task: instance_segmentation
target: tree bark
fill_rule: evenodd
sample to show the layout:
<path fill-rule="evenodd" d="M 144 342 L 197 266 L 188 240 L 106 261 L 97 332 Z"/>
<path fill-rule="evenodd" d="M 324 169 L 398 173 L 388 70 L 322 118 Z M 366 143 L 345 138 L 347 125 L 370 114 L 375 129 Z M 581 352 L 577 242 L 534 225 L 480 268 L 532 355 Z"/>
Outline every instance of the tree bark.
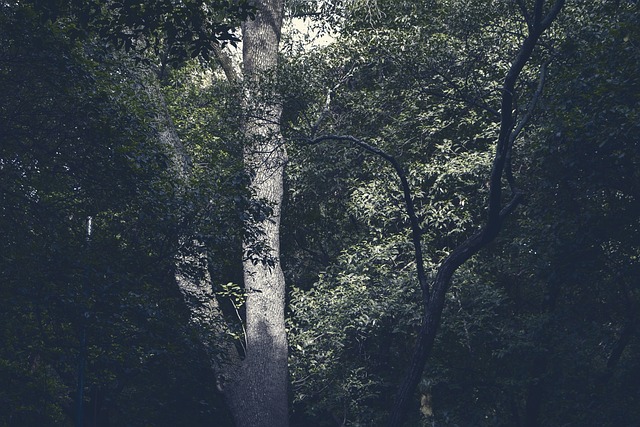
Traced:
<path fill-rule="evenodd" d="M 256 19 L 243 23 L 243 83 L 246 89 L 243 101 L 245 146 L 244 151 L 245 168 L 251 179 L 249 185 L 252 207 L 263 207 L 246 212 L 246 227 L 243 245 L 244 254 L 243 265 L 244 285 L 246 293 L 245 352 L 243 361 L 234 347 L 227 344 L 223 350 L 229 353 L 224 360 L 220 360 L 219 353 L 225 327 L 221 312 L 212 289 L 206 263 L 206 249 L 198 242 L 181 242 L 184 250 L 176 265 L 176 280 L 190 307 L 192 320 L 210 354 L 212 365 L 218 374 L 219 386 L 225 396 L 237 427 L 288 427 L 288 350 L 284 318 L 285 296 L 284 276 L 280 264 L 280 247 L 279 238 L 284 168 L 287 158 L 280 127 L 282 106 L 272 90 L 278 57 L 283 14 L 283 0 L 263 0 L 257 3 Z M 230 83 L 239 83 L 240 78 L 233 71 L 230 62 L 219 47 L 216 54 Z M 175 134 L 172 143 L 173 148 L 181 147 Z M 190 274 L 194 269 L 203 273 L 201 276 Z M 178 170 L 184 165 L 174 161 Z"/>
<path fill-rule="evenodd" d="M 283 197 L 283 177 L 287 154 L 283 143 L 280 126 L 282 107 L 277 98 L 270 94 L 277 63 L 283 11 L 283 2 L 279 0 L 263 0 L 258 4 L 257 19 L 243 23 L 243 72 L 246 89 L 244 134 L 246 139 L 244 153 L 245 167 L 251 178 L 250 189 L 254 202 L 267 208 L 260 213 L 247 216 L 247 229 L 243 244 L 244 253 L 243 266 L 246 297 L 246 354 L 236 378 L 227 391 L 236 424 L 242 427 L 286 427 L 288 423 L 288 370 L 287 363 L 288 351 L 284 319 L 285 289 L 284 277 L 280 264 L 280 248 L 279 235 L 281 208 Z"/>
<path fill-rule="evenodd" d="M 288 351 L 284 318 L 285 296 L 284 276 L 280 264 L 279 234 L 283 187 L 284 168 L 287 158 L 280 127 L 282 106 L 272 90 L 278 58 L 283 12 L 283 0 L 263 0 L 257 3 L 256 19 L 243 23 L 243 82 L 246 88 L 244 99 L 245 168 L 251 179 L 249 186 L 253 206 L 263 206 L 247 214 L 244 248 L 243 270 L 246 295 L 245 355 L 243 360 L 225 336 L 226 325 L 212 286 L 208 270 L 206 250 L 201 241 L 181 236 L 175 267 L 175 279 L 191 311 L 191 321 L 209 355 L 211 364 L 218 376 L 218 387 L 224 394 L 237 427 L 288 427 Z M 179 183 L 179 188 L 188 184 L 191 163 L 169 116 L 158 82 L 153 76 L 146 83 L 147 92 L 158 116 L 154 122 L 159 139 L 166 151 L 172 174 Z M 239 79 L 221 48 L 216 48 L 216 54 L 230 83 L 239 83 Z"/>

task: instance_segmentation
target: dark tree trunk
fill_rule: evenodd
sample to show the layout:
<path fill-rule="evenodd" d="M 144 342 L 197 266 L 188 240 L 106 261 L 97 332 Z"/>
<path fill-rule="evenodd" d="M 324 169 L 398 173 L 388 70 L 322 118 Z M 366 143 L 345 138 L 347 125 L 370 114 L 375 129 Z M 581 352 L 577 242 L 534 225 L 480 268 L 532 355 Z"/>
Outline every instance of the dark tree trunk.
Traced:
<path fill-rule="evenodd" d="M 521 200 L 521 195 L 516 189 L 510 167 L 511 150 L 514 141 L 528 120 L 528 113 L 517 124 L 513 112 L 516 83 L 522 70 L 529 60 L 540 37 L 555 19 L 563 6 L 565 0 L 556 0 L 544 15 L 545 0 L 536 0 L 532 10 L 528 10 L 524 1 L 517 2 L 527 23 L 529 33 L 523 41 L 503 83 L 500 113 L 500 127 L 490 180 L 490 189 L 488 201 L 488 217 L 485 226 L 455 249 L 444 260 L 438 270 L 432 286 L 423 288 L 423 309 L 422 322 L 409 369 L 399 388 L 391 412 L 388 426 L 393 427 L 401 427 L 407 418 L 414 400 L 414 394 L 433 346 L 436 335 L 440 325 L 445 298 L 452 276 L 461 265 L 487 245 L 498 235 L 504 220 L 515 208 Z M 512 191 L 512 199 L 505 207 L 501 207 L 503 178 L 506 179 Z M 531 100 L 530 111 L 542 89 L 544 81 L 544 67 L 543 65 L 539 87 Z"/>

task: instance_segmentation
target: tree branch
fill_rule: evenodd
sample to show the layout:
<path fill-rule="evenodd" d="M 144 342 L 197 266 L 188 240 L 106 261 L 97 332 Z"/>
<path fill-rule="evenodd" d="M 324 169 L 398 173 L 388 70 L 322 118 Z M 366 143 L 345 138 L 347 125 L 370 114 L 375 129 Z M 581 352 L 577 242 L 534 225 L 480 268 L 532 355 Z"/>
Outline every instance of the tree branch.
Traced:
<path fill-rule="evenodd" d="M 400 180 L 406 209 L 409 217 L 412 234 L 412 239 L 416 264 L 418 280 L 422 291 L 423 303 L 428 304 L 430 297 L 430 289 L 425 270 L 422 250 L 421 239 L 422 232 L 416 212 L 412 194 L 404 169 L 395 157 L 376 147 L 371 145 L 360 139 L 349 135 L 326 135 L 306 141 L 310 144 L 315 144 L 332 140 L 352 143 L 368 152 L 376 155 L 382 158 L 391 164 Z"/>
<path fill-rule="evenodd" d="M 452 276 L 460 266 L 493 240 L 498 234 L 505 219 L 512 213 L 522 200 L 522 194 L 515 190 L 515 185 L 510 168 L 511 148 L 515 139 L 513 110 L 516 83 L 524 67 L 530 59 L 534 49 L 542 33 L 554 20 L 565 0 L 557 0 L 548 15 L 542 20 L 541 15 L 543 0 L 536 0 L 536 9 L 534 13 L 534 22 L 529 27 L 529 33 L 521 45 L 517 55 L 506 75 L 503 86 L 500 115 L 500 127 L 490 179 L 490 185 L 488 205 L 489 211 L 487 220 L 484 226 L 452 251 L 443 261 L 439 267 L 432 288 L 431 300 L 423 307 L 422 322 L 413 354 L 410 368 L 400 386 L 389 419 L 389 427 L 400 427 L 407 418 L 412 396 L 420 380 L 427 360 L 433 347 L 435 338 L 440 325 L 445 298 Z M 506 206 L 501 207 L 502 185 L 502 177 L 506 174 L 514 193 L 512 198 Z M 522 8 L 525 3 L 519 2 Z"/>
<path fill-rule="evenodd" d="M 525 0 L 516 0 L 516 2 L 519 8 L 521 13 L 524 18 L 526 23 L 529 30 L 530 32 L 532 29 L 532 23 L 531 16 L 528 10 L 524 1 Z"/>
<path fill-rule="evenodd" d="M 539 29 L 540 33 L 544 32 L 552 23 L 556 18 L 560 12 L 563 6 L 564 6 L 565 0 L 556 0 L 545 17 L 542 20 Z"/>
<path fill-rule="evenodd" d="M 539 29 L 538 25 L 541 24 L 543 7 L 545 0 L 535 0 L 535 1 L 533 9 L 533 22 L 532 20 L 533 27 L 533 31 L 531 32 L 535 32 L 539 31 Z"/>
<path fill-rule="evenodd" d="M 528 122 L 536 106 L 543 91 L 545 83 L 546 77 L 546 73 L 547 67 L 551 60 L 548 60 L 542 64 L 540 68 L 540 75 L 537 87 L 535 91 L 524 115 L 518 123 L 515 128 L 510 137 L 510 144 L 512 145 Z"/>
<path fill-rule="evenodd" d="M 241 77 L 234 67 L 231 58 L 222 48 L 219 44 L 215 43 L 213 45 L 213 51 L 217 61 L 221 67 L 230 84 L 235 84 L 241 82 Z"/>

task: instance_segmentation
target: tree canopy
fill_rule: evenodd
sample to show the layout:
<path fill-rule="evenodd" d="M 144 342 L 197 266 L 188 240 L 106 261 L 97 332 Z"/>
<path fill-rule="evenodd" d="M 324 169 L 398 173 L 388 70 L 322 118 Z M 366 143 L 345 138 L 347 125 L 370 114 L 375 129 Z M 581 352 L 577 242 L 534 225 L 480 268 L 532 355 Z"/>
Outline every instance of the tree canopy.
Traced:
<path fill-rule="evenodd" d="M 318 46 L 294 34 L 279 34 L 279 1 L 0 1 L 0 373 L 0 426 L 236 426 L 274 407 L 291 426 L 634 426 L 640 418 L 640 282 L 640 15 L 637 1 L 448 0 L 287 2 L 283 19 L 305 18 L 305 25 L 331 40 Z M 270 398 L 260 395 L 276 369 L 289 384 L 268 389 Z M 243 67 L 238 64 L 242 22 L 246 38 Z M 237 395 L 254 396 L 238 406 Z"/>

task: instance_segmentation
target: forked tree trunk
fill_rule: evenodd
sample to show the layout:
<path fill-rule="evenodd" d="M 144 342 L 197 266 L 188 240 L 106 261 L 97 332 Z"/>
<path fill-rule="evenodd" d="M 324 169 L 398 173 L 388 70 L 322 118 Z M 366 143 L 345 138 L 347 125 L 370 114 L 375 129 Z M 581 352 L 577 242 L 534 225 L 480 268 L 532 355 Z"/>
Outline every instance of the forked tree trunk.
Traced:
<path fill-rule="evenodd" d="M 440 264 L 431 287 L 423 288 L 423 306 L 422 321 L 409 368 L 398 390 L 388 422 L 388 427 L 401 427 L 405 422 L 411 410 L 415 392 L 434 344 L 435 338 L 439 328 L 446 295 L 453 275 L 460 266 L 485 247 L 498 235 L 504 221 L 521 201 L 522 196 L 516 189 L 510 166 L 511 149 L 516 138 L 526 124 L 544 85 L 544 66 L 543 64 L 538 88 L 531 100 L 528 112 L 517 122 L 514 114 L 516 90 L 516 84 L 523 69 L 531 58 L 540 38 L 557 17 L 566 0 L 552 0 L 545 13 L 546 0 L 535 0 L 530 9 L 524 0 L 516 0 L 527 26 L 528 33 L 519 48 L 518 52 L 505 77 L 502 89 L 500 117 L 500 129 L 497 140 L 496 153 L 493 161 L 488 202 L 488 219 L 482 228 L 453 250 Z M 513 193 L 512 200 L 502 207 L 502 193 L 503 177 L 506 179 Z"/>
<path fill-rule="evenodd" d="M 277 64 L 283 12 L 283 0 L 263 0 L 258 2 L 256 19 L 243 23 L 243 79 L 246 89 L 244 103 L 245 168 L 251 179 L 249 188 L 255 205 L 264 205 L 263 215 L 247 215 L 247 230 L 243 243 L 244 254 L 243 267 L 246 294 L 245 357 L 242 361 L 233 345 L 225 345 L 225 325 L 211 286 L 211 279 L 207 273 L 206 250 L 199 241 L 182 242 L 183 250 L 176 263 L 176 280 L 190 307 L 192 320 L 210 354 L 213 367 L 218 373 L 219 382 L 237 427 L 288 427 L 288 373 L 287 362 L 288 352 L 284 318 L 285 294 L 284 276 L 280 264 L 279 236 L 281 207 L 283 198 L 283 173 L 287 158 L 280 127 L 282 106 L 271 90 Z M 185 163 L 180 161 L 181 144 L 167 117 L 162 117 L 159 121 L 174 133 L 161 126 L 160 137 L 168 146 L 178 176 L 184 175 Z M 221 347 L 230 353 L 224 360 L 219 360 L 217 353 Z M 227 63 L 225 69 L 228 78 L 234 83 L 235 75 Z M 218 48 L 216 54 L 220 57 L 222 53 Z M 203 274 L 193 275 L 194 270 Z"/>
<path fill-rule="evenodd" d="M 175 279 L 191 311 L 191 320 L 209 354 L 211 363 L 218 375 L 218 387 L 224 394 L 237 427 L 288 427 L 288 377 L 287 360 L 288 352 L 284 318 L 285 292 L 284 276 L 280 264 L 279 238 L 284 168 L 287 158 L 280 127 L 282 106 L 272 91 L 277 63 L 283 13 L 283 0 L 262 0 L 257 3 L 256 19 L 243 23 L 243 80 L 246 87 L 244 105 L 245 167 L 251 178 L 249 189 L 255 205 L 263 205 L 262 215 L 247 216 L 247 230 L 243 243 L 244 254 L 243 265 L 246 295 L 245 358 L 241 360 L 235 348 L 225 337 L 227 328 L 212 288 L 212 282 L 208 272 L 206 249 L 200 241 L 184 236 L 180 238 L 180 247 L 175 266 Z M 190 162 L 170 118 L 157 80 L 152 76 L 146 83 L 148 95 L 157 112 L 157 117 L 154 122 L 159 140 L 166 151 L 172 174 L 181 188 L 189 183 Z M 225 72 L 230 80 L 236 78 L 226 63 Z M 230 353 L 220 358 L 220 350 Z M 218 48 L 215 53 L 220 56 L 222 52 Z"/>

